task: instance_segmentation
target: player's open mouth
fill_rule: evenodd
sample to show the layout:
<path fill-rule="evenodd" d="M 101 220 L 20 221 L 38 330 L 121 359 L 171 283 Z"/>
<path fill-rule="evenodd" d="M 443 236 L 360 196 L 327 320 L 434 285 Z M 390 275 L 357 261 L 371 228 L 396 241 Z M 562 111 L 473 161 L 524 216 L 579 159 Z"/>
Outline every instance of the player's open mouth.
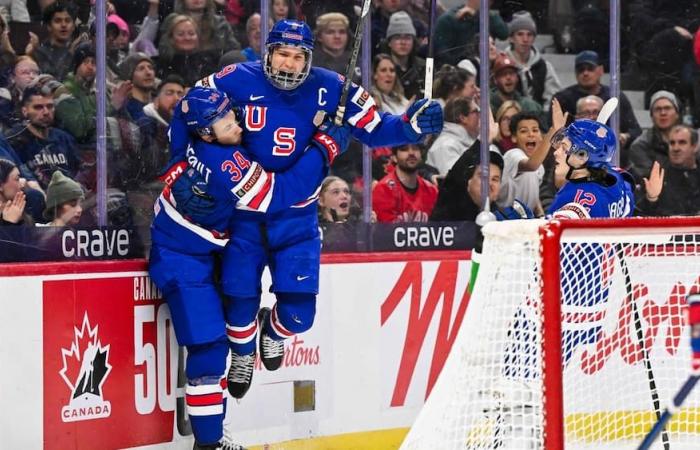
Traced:
<path fill-rule="evenodd" d="M 347 209 L 349 205 L 349 203 L 347 202 L 341 202 L 339 205 L 340 208 L 343 209 Z"/>
<path fill-rule="evenodd" d="M 537 142 L 535 141 L 530 141 L 525 143 L 525 147 L 530 150 L 535 150 L 537 146 Z"/>

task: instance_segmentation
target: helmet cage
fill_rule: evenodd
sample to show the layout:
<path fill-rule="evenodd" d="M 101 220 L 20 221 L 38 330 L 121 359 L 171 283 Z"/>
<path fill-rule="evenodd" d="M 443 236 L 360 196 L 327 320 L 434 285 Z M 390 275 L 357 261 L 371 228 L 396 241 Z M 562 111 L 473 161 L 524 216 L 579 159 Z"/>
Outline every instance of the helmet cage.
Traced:
<path fill-rule="evenodd" d="M 312 61 L 312 54 L 314 46 L 314 39 L 313 34 L 308 26 L 305 22 L 293 20 L 285 19 L 278 22 L 274 25 L 267 38 L 265 46 L 265 52 L 263 64 L 263 71 L 270 82 L 276 87 L 283 90 L 293 90 L 302 84 L 308 76 L 310 72 Z M 297 73 L 291 73 L 278 70 L 274 71 L 272 67 L 272 58 L 275 50 L 282 46 L 288 46 L 297 48 L 303 51 L 305 58 L 305 64 L 301 71 Z"/>

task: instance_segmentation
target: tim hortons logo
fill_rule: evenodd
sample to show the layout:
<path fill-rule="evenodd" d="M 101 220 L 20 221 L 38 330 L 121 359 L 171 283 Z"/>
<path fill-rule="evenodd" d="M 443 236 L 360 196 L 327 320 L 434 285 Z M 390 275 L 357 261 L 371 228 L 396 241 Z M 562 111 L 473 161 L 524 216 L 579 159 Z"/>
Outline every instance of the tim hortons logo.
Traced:
<path fill-rule="evenodd" d="M 88 420 L 108 417 L 111 412 L 111 403 L 103 399 L 102 388 L 104 383 L 111 370 L 108 360 L 110 345 L 103 346 L 98 337 L 98 326 L 91 328 L 88 316 L 86 311 L 80 330 L 74 326 L 74 340 L 71 344 L 69 349 L 62 348 L 63 368 L 59 373 L 69 388 L 72 394 L 68 404 L 62 408 L 61 417 L 64 422 L 70 422 Z"/>
<path fill-rule="evenodd" d="M 421 302 L 422 283 L 423 275 L 421 262 L 408 262 L 394 287 L 381 306 L 381 326 L 386 323 L 408 291 L 410 291 L 409 316 L 402 355 L 390 406 L 403 406 L 427 332 L 441 300 L 442 305 L 436 339 L 433 351 L 425 397 L 429 395 L 442 369 L 462 323 L 470 297 L 470 290 L 466 289 L 456 305 L 455 300 L 456 281 L 458 273 L 458 261 L 442 261 L 439 266 L 425 301 Z M 454 320 L 452 311 L 457 308 Z"/>
<path fill-rule="evenodd" d="M 674 284 L 666 300 L 660 302 L 650 298 L 648 286 L 643 283 L 635 284 L 623 301 L 618 314 L 616 326 L 611 333 L 601 331 L 595 343 L 583 350 L 580 365 L 582 371 L 587 374 L 594 374 L 603 368 L 612 355 L 619 353 L 625 364 L 633 365 L 643 362 L 644 350 L 660 351 L 656 347 L 661 346 L 660 350 L 674 357 L 678 351 L 680 341 L 685 329 L 685 316 L 687 307 L 686 298 L 688 294 L 700 291 L 700 276 L 689 289 L 680 282 Z M 633 303 L 636 304 L 642 324 L 643 338 L 641 343 L 637 336 L 637 330 L 634 320 Z M 665 329 L 665 338 L 663 342 L 657 342 L 657 337 Z"/>

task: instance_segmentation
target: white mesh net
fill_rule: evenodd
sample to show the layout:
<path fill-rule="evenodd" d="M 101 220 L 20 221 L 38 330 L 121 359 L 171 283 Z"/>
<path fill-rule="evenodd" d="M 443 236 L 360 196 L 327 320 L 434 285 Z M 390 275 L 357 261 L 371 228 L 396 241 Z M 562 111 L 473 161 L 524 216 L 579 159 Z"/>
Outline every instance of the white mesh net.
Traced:
<path fill-rule="evenodd" d="M 561 349 L 563 368 L 564 440 L 566 449 L 635 449 L 656 418 L 656 409 L 666 407 L 690 372 L 690 348 L 685 316 L 687 293 L 700 290 L 700 227 L 691 230 L 658 226 L 641 230 L 599 228 L 563 230 L 559 251 L 561 314 L 561 340 L 544 346 L 544 353 L 554 344 Z M 541 276 L 539 227 L 547 223 L 543 221 L 519 221 L 488 224 L 484 230 L 485 240 L 480 270 L 462 327 L 439 380 L 401 448 L 406 449 L 544 449 L 545 435 L 553 424 L 543 412 L 544 397 L 543 378 L 543 325 L 541 290 Z M 689 396 L 680 412 L 672 420 L 654 448 L 683 449 L 700 449 L 700 388 Z M 557 375 L 545 367 L 547 380 Z"/>

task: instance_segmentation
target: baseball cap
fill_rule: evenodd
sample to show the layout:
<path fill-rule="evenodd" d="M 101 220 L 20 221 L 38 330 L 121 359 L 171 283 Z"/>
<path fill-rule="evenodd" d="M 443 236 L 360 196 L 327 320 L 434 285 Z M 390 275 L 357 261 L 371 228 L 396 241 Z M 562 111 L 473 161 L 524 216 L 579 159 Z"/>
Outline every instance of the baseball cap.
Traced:
<path fill-rule="evenodd" d="M 585 50 L 579 53 L 578 53 L 575 59 L 575 67 L 577 68 L 582 65 L 587 64 L 591 65 L 596 66 L 600 65 L 598 53 L 594 51 L 590 50 Z"/>

